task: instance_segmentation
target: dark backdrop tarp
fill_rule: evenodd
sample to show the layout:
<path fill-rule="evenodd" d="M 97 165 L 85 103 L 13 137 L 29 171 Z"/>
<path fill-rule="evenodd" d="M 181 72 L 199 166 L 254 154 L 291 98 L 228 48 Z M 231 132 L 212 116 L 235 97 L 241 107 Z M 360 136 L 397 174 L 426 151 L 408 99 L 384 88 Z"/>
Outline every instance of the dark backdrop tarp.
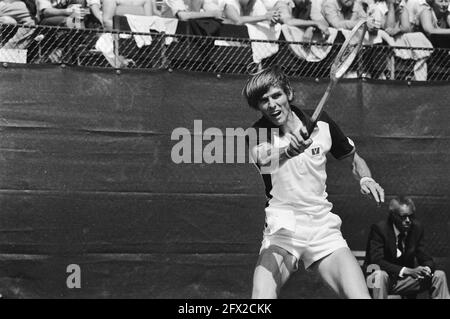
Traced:
<path fill-rule="evenodd" d="M 264 190 L 259 175 L 251 164 L 173 164 L 170 151 L 177 141 L 171 140 L 172 130 L 182 126 L 193 132 L 194 120 L 202 120 L 202 128 L 245 128 L 257 118 L 257 114 L 246 106 L 240 93 L 246 78 L 226 76 L 218 78 L 210 74 L 152 72 L 124 72 L 120 75 L 105 71 L 52 67 L 48 68 L 5 68 L 0 70 L 0 288 L 17 297 L 122 297 L 179 298 L 202 297 L 249 297 L 252 272 L 259 246 L 264 222 Z M 388 198 L 397 193 L 409 194 L 415 199 L 419 216 L 427 228 L 427 247 L 433 255 L 445 260 L 450 256 L 449 179 L 449 85 L 407 85 L 403 83 L 375 83 L 351 81 L 340 83 L 326 109 L 357 144 L 359 152 L 369 164 L 375 177 L 385 188 Z M 351 177 L 350 168 L 330 158 L 328 192 L 336 213 L 343 219 L 343 232 L 353 250 L 364 250 L 369 225 L 386 216 L 386 206 L 379 208 L 359 194 L 358 184 Z M 294 81 L 297 104 L 313 108 L 324 92 L 327 82 Z M 310 290 L 319 278 L 312 277 L 307 285 L 289 285 L 284 293 L 290 297 L 325 297 L 328 292 L 320 289 Z M 65 287 L 65 267 L 71 263 L 81 264 L 83 272 L 83 288 L 75 292 Z"/>

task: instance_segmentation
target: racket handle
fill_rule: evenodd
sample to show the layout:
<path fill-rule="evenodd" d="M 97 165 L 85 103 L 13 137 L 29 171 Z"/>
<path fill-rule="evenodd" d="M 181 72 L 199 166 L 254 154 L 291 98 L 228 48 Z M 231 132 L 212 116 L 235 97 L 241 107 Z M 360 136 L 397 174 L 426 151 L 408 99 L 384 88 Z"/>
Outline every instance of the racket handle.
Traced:
<path fill-rule="evenodd" d="M 317 122 L 317 120 L 315 121 L 310 121 L 307 126 L 307 136 L 304 136 L 303 132 L 301 132 L 302 137 L 306 140 L 307 139 L 311 136 L 312 132 L 313 132 Z"/>
<path fill-rule="evenodd" d="M 307 126 L 308 136 L 309 137 L 312 133 L 320 116 L 325 105 L 329 98 L 331 92 L 337 83 L 337 79 L 333 78 L 332 78 L 330 83 L 328 86 L 326 91 L 322 97 L 313 114 L 311 118 L 310 124 Z"/>

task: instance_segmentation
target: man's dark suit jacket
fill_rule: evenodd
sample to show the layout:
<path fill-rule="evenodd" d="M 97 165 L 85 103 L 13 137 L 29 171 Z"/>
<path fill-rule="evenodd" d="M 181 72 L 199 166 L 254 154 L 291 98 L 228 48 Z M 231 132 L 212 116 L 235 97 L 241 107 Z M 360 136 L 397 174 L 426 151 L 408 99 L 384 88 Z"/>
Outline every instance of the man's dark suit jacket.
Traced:
<path fill-rule="evenodd" d="M 419 266 L 429 266 L 434 273 L 435 267 L 432 257 L 427 254 L 424 250 L 424 239 L 423 241 L 424 231 L 423 226 L 415 220 L 412 223 L 411 227 L 405 240 L 405 252 L 403 257 L 397 258 L 396 236 L 395 235 L 393 225 L 389 220 L 385 220 L 373 225 L 372 225 L 367 243 L 365 263 L 366 268 L 370 264 L 378 264 L 382 270 L 386 271 L 392 279 L 397 280 L 402 267 L 407 267 L 412 268 L 416 267 L 416 260 Z"/>

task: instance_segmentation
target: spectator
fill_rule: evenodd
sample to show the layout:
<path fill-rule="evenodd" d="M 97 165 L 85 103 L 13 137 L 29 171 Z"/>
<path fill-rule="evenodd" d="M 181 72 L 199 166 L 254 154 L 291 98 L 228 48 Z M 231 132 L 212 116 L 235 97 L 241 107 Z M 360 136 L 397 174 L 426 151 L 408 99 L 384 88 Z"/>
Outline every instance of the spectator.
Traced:
<path fill-rule="evenodd" d="M 407 295 L 416 294 L 428 290 L 434 299 L 450 299 L 445 273 L 439 270 L 435 270 L 435 265 L 432 258 L 426 252 L 424 248 L 424 228 L 415 218 L 415 205 L 410 197 L 396 197 L 389 202 L 389 218 L 371 226 L 367 245 L 365 265 L 375 264 L 380 267 L 369 275 L 368 282 L 373 284 L 373 298 L 378 299 L 384 299 L 389 294 L 396 294 Z M 418 267 L 414 264 L 417 259 Z"/>
<path fill-rule="evenodd" d="M 326 20 L 333 28 L 340 29 L 346 29 L 350 30 L 361 20 L 366 18 L 367 16 L 362 2 L 357 0 L 324 0 L 322 4 L 322 14 Z"/>
<path fill-rule="evenodd" d="M 434 34 L 450 34 L 450 29 L 449 4 L 448 0 L 427 0 L 421 4 L 421 9 L 419 12 L 418 18 L 416 21 L 416 27 L 427 35 Z"/>
<path fill-rule="evenodd" d="M 271 10 L 277 10 L 277 8 L 284 4 L 293 5 L 293 4 L 292 0 L 261 0 L 261 1 L 266 9 L 266 10 L 270 11 Z"/>
<path fill-rule="evenodd" d="M 375 0 L 374 4 L 369 7 L 369 18 L 372 22 L 372 26 L 373 25 L 377 28 L 385 30 L 388 35 L 393 36 L 399 35 L 403 33 L 411 32 L 411 26 L 409 20 L 409 14 L 407 9 L 403 0 Z"/>
<path fill-rule="evenodd" d="M 205 11 L 220 11 L 220 5 L 219 0 L 203 0 L 201 8 Z"/>
<path fill-rule="evenodd" d="M 377 34 L 387 43 L 393 47 L 397 47 L 412 48 L 403 50 L 397 49 L 392 50 L 394 56 L 388 56 L 384 68 L 374 67 L 374 69 L 380 71 L 383 69 L 388 72 L 379 73 L 376 77 L 382 79 L 387 75 L 391 77 L 395 77 L 395 66 L 396 62 L 395 57 L 405 60 L 414 60 L 414 80 L 419 81 L 425 81 L 428 73 L 427 66 L 427 61 L 432 51 L 430 50 L 417 50 L 414 48 L 428 48 L 432 49 L 432 44 L 422 32 L 413 32 L 411 22 L 410 13 L 418 12 L 419 6 L 414 5 L 419 3 L 418 0 L 409 0 L 407 5 L 403 0 L 391 0 L 381 1 L 377 0 L 374 4 L 369 7 L 369 18 L 376 27 L 385 30 Z M 377 63 L 380 67 L 382 65 Z"/>
<path fill-rule="evenodd" d="M 87 7 L 89 8 L 90 14 L 85 17 L 85 24 L 86 28 L 103 28 L 104 26 L 103 19 L 102 0 L 86 0 Z"/>
<path fill-rule="evenodd" d="M 324 0 L 312 0 L 311 11 L 311 19 L 314 20 L 325 20 L 325 19 L 322 13 L 322 5 Z"/>
<path fill-rule="evenodd" d="M 101 25 L 103 28 L 103 18 L 102 5 L 102 1 L 100 0 L 87 0 L 87 6 L 90 10 L 91 13 L 95 18 Z"/>
<path fill-rule="evenodd" d="M 28 26 L 34 26 L 35 22 L 30 13 L 25 3 L 21 1 L 7 0 L 2 0 L 0 3 L 0 23 L 13 25 L 20 24 Z M 12 38 L 10 38 L 3 48 L 13 48 L 20 49 L 26 47 L 29 42 L 29 39 L 34 30 L 27 28 L 19 28 Z"/>
<path fill-rule="evenodd" d="M 184 21 L 190 19 L 209 18 L 213 18 L 222 19 L 222 12 L 219 8 L 218 0 L 163 0 L 167 7 L 163 13 L 163 17 L 173 18 L 177 18 Z"/>
<path fill-rule="evenodd" d="M 84 0 L 36 0 L 37 8 L 38 19 L 40 25 L 61 26 L 66 27 L 73 27 L 73 19 L 75 15 L 75 5 L 82 5 Z M 87 13 L 83 10 L 81 13 L 82 17 Z"/>
<path fill-rule="evenodd" d="M 224 0 L 224 16 L 228 23 L 240 25 L 247 23 L 254 23 L 266 21 L 274 24 L 278 22 L 280 17 L 280 14 L 278 10 L 267 10 L 265 6 L 261 0 Z"/>
<path fill-rule="evenodd" d="M 15 0 L 0 0 L 0 23 L 5 24 L 17 24 L 34 25 L 35 23 L 25 3 L 21 1 Z"/>
<path fill-rule="evenodd" d="M 156 6 L 155 0 L 102 0 L 102 8 L 103 12 L 102 17 L 103 25 L 106 30 L 113 30 L 113 15 L 119 15 L 129 14 L 150 16 L 155 15 L 160 15 L 160 13 Z M 97 11 L 96 8 L 93 10 Z"/>
<path fill-rule="evenodd" d="M 316 29 L 321 31 L 324 36 L 329 36 L 328 23 L 324 19 L 318 20 L 313 20 L 311 16 L 312 6 L 312 0 L 294 0 L 291 2 L 283 2 L 279 5 L 280 15 L 280 22 L 288 25 L 295 26 L 306 29 L 306 33 L 311 33 Z"/>
<path fill-rule="evenodd" d="M 415 22 L 419 19 L 419 14 L 423 3 L 426 3 L 426 0 L 405 0 L 405 5 L 408 11 L 409 15 L 410 23 L 412 26 L 418 23 Z"/>
<path fill-rule="evenodd" d="M 31 15 L 31 16 L 34 20 L 36 17 L 37 10 L 36 7 L 36 1 L 34 0 L 18 0 L 24 2 L 28 10 Z"/>

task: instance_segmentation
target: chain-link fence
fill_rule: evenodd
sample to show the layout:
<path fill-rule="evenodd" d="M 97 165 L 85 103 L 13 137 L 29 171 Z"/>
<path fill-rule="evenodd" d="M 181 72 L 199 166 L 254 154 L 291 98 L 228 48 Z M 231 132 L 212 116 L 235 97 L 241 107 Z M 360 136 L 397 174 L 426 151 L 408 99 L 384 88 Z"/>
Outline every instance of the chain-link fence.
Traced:
<path fill-rule="evenodd" d="M 229 74 L 245 74 L 274 63 L 280 63 L 291 77 L 297 105 L 314 108 L 325 91 L 331 64 L 343 40 L 337 38 L 334 45 L 312 45 L 300 42 L 274 41 L 253 41 L 244 38 L 218 37 L 157 33 L 105 32 L 51 27 L 27 27 L 3 25 L 0 30 L 0 61 L 7 63 L 27 63 L 27 67 L 4 68 L 0 77 L 1 153 L 1 251 L 18 259 L 2 263 L 15 290 L 29 293 L 31 287 L 37 296 L 67 296 L 67 289 L 60 293 L 58 275 L 40 277 L 35 272 L 57 274 L 61 264 L 67 265 L 75 254 L 81 261 L 92 252 L 123 256 L 151 255 L 158 259 L 163 252 L 165 264 L 150 263 L 151 272 L 129 274 L 130 281 L 148 277 L 156 291 L 133 289 L 135 296 L 156 296 L 165 289 L 165 295 L 188 296 L 193 284 L 220 297 L 249 290 L 240 283 L 248 279 L 248 269 L 254 257 L 244 257 L 257 251 L 264 222 L 264 189 L 255 169 L 247 165 L 201 164 L 176 164 L 169 159 L 175 141 L 170 138 L 174 129 L 183 127 L 191 131 L 195 120 L 202 119 L 203 128 L 236 128 L 253 123 L 256 118 L 240 94 L 244 81 L 242 77 L 227 76 L 213 81 L 209 73 L 175 72 L 122 72 L 121 77 L 114 74 L 115 68 L 150 70 L 170 69 Z M 386 203 L 393 195 L 406 194 L 412 196 L 417 206 L 418 219 L 425 225 L 427 252 L 448 261 L 450 239 L 449 200 L 447 194 L 450 178 L 446 163 L 449 157 L 448 84 L 441 82 L 430 85 L 367 81 L 341 81 L 325 109 L 358 147 L 358 151 L 369 164 L 375 179 L 386 189 Z M 448 49 L 424 48 L 400 50 L 384 45 L 365 46 L 346 78 L 370 77 L 379 79 L 445 81 L 449 79 L 449 53 Z M 360 195 L 358 186 L 340 162 L 329 160 L 327 188 L 334 210 L 343 220 L 343 234 L 353 250 L 364 250 L 370 225 L 386 217 L 386 205 L 378 208 Z M 79 297 L 104 296 L 117 291 L 114 281 L 120 281 L 111 274 L 108 287 L 103 284 L 104 277 L 92 282 L 90 291 L 82 290 Z M 231 268 L 234 276 L 223 295 L 210 274 L 223 273 Z M 59 259 L 35 263 L 36 267 L 20 258 L 24 253 L 56 255 Z M 28 66 L 64 63 L 68 65 L 101 68 L 112 71 L 79 72 L 81 68 L 37 68 Z M 187 279 L 172 285 L 173 279 L 160 283 L 155 278 L 168 271 Z M 123 262 L 109 260 L 103 271 L 113 274 Z M 312 54 L 323 56 L 319 62 L 310 61 Z M 35 281 L 18 281 L 24 274 Z M 214 256 L 227 261 L 225 269 Z M 167 254 L 173 257 L 173 262 L 167 264 Z M 167 269 L 166 264 L 175 265 L 173 269 Z M 35 279 L 41 283 L 36 291 Z M 237 255 L 240 263 L 232 263 Z M 201 279 L 200 273 L 209 274 Z"/>
<path fill-rule="evenodd" d="M 337 37 L 333 44 L 325 44 L 301 42 L 254 40 L 241 38 L 219 37 L 157 33 L 137 33 L 122 31 L 105 32 L 100 30 L 88 29 L 73 29 L 45 26 L 31 27 L 8 25 L 1 25 L 0 34 L 0 62 L 39 64 L 60 63 L 72 65 L 111 68 L 160 69 L 172 69 L 229 74 L 246 74 L 275 63 L 282 65 L 290 76 L 302 78 L 328 78 L 331 64 L 343 41 Z M 376 45 L 365 45 L 347 74 L 346 78 L 356 78 L 367 77 L 384 80 L 448 81 L 450 77 L 450 50 L 441 48 L 403 48 L 380 44 Z"/>

